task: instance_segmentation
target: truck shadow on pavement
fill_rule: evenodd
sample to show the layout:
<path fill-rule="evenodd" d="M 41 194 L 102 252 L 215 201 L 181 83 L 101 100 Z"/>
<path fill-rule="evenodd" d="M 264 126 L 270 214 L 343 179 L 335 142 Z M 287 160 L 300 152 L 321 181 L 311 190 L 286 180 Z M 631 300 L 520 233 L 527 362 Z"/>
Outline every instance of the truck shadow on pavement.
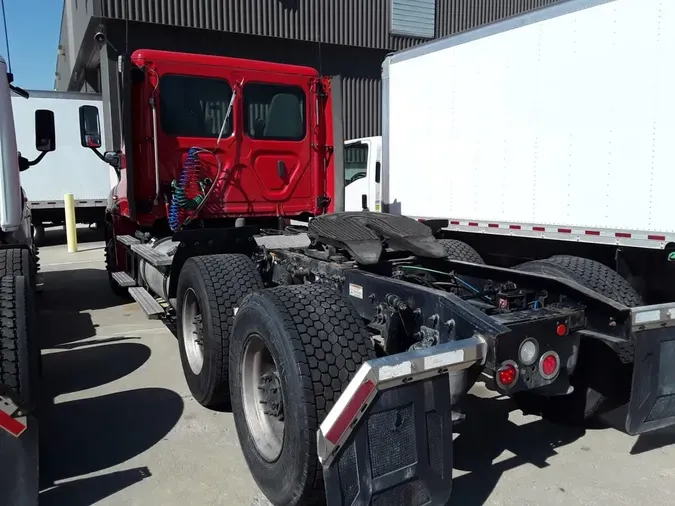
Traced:
<path fill-rule="evenodd" d="M 151 358 L 151 350 L 134 334 L 93 339 L 97 329 L 87 311 L 112 307 L 128 302 L 117 297 L 107 289 L 107 273 L 99 268 L 44 273 L 45 289 L 38 300 L 41 345 L 44 350 L 42 361 L 42 398 L 40 418 L 40 506 L 88 506 L 151 476 L 151 469 L 142 462 L 130 463 L 127 470 L 108 470 L 139 456 L 165 438 L 182 416 L 184 404 L 180 395 L 166 388 L 139 388 L 131 390 L 113 384 L 143 366 Z"/>
<path fill-rule="evenodd" d="M 522 425 L 518 425 L 509 420 L 509 414 L 517 409 L 513 402 L 507 399 L 486 398 L 469 395 L 465 398 L 463 410 L 466 415 L 466 421 L 459 425 L 456 430 L 459 434 L 454 441 L 454 474 L 452 498 L 449 505 L 458 504 L 465 506 L 482 506 L 488 499 L 497 485 L 503 473 L 523 465 L 530 464 L 540 468 L 549 466 L 548 459 L 557 455 L 556 449 L 572 443 L 582 437 L 586 433 L 583 429 L 560 426 L 539 419 Z M 504 451 L 512 452 L 514 456 L 498 460 Z M 457 471 L 467 472 L 459 477 Z"/>
<path fill-rule="evenodd" d="M 38 295 L 37 302 L 39 309 L 39 325 L 41 329 L 41 345 L 43 349 L 60 347 L 65 344 L 71 343 L 92 337 L 96 335 L 96 327 L 93 323 L 90 315 L 87 311 L 109 308 L 129 303 L 131 301 L 115 295 L 108 287 L 108 276 L 106 271 L 102 269 L 80 269 L 76 270 L 52 271 L 42 272 L 45 290 Z"/>
<path fill-rule="evenodd" d="M 82 476 L 102 471 L 125 462 L 138 456 L 162 440 L 178 422 L 183 412 L 183 400 L 176 392 L 162 388 L 143 388 L 110 393 L 61 402 L 52 402 L 56 396 L 78 392 L 105 385 L 130 374 L 144 364 L 150 357 L 150 348 L 140 343 L 120 342 L 50 353 L 43 357 L 44 389 L 43 409 L 41 418 L 40 477 L 41 482 L 40 505 L 87 506 L 151 476 L 150 468 L 145 466 L 93 476 Z"/>

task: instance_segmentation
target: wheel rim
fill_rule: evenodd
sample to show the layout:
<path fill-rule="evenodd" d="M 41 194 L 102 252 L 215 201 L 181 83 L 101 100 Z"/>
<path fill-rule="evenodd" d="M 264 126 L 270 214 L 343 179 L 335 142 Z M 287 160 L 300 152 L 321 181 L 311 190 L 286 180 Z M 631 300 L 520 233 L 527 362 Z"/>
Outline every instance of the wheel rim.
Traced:
<path fill-rule="evenodd" d="M 245 418 L 252 438 L 260 455 L 269 462 L 275 461 L 279 456 L 283 446 L 284 428 L 283 394 L 277 367 L 266 345 L 260 336 L 252 333 L 248 338 L 242 358 L 241 369 L 242 389 Z"/>
<path fill-rule="evenodd" d="M 187 360 L 191 370 L 196 376 L 200 373 L 203 367 L 204 357 L 203 321 L 198 301 L 194 289 L 188 288 L 185 294 L 182 310 L 182 331 Z"/>

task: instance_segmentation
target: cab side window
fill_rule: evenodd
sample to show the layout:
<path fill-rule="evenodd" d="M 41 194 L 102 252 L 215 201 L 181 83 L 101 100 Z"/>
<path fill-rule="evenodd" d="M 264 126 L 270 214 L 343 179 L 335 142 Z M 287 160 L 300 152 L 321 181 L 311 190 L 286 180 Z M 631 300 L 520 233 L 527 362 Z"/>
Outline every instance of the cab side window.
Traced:
<path fill-rule="evenodd" d="M 245 84 L 243 90 L 244 114 L 244 130 L 251 139 L 262 140 L 301 141 L 306 135 L 305 93 L 300 87 L 258 83 Z"/>
<path fill-rule="evenodd" d="M 368 146 L 367 144 L 355 143 L 356 144 L 344 145 L 344 157 L 345 186 L 367 176 Z"/>

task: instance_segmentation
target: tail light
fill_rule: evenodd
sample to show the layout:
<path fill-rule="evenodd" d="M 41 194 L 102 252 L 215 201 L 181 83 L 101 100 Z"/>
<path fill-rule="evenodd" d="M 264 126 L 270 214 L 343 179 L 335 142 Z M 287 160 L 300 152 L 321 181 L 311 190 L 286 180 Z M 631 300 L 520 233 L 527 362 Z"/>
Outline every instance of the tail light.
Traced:
<path fill-rule="evenodd" d="M 504 389 L 507 389 L 514 385 L 517 381 L 519 376 L 519 371 L 517 365 L 512 361 L 509 360 L 504 362 L 498 370 L 496 376 L 496 380 L 499 386 Z"/>
<path fill-rule="evenodd" d="M 539 363 L 539 371 L 542 377 L 547 380 L 551 380 L 557 376 L 560 370 L 560 361 L 559 357 L 557 353 L 553 351 L 548 351 L 541 356 Z"/>

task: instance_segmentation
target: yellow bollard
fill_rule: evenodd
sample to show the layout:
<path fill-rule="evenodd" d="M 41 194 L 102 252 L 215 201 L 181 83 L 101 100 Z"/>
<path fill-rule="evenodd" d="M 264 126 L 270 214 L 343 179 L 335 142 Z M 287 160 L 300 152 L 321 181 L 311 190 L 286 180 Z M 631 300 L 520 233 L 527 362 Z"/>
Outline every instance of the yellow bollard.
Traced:
<path fill-rule="evenodd" d="M 75 214 L 75 206 L 73 194 L 69 193 L 64 195 L 65 217 L 65 226 L 67 238 L 68 253 L 74 253 L 78 251 L 77 242 L 77 236 Z"/>

